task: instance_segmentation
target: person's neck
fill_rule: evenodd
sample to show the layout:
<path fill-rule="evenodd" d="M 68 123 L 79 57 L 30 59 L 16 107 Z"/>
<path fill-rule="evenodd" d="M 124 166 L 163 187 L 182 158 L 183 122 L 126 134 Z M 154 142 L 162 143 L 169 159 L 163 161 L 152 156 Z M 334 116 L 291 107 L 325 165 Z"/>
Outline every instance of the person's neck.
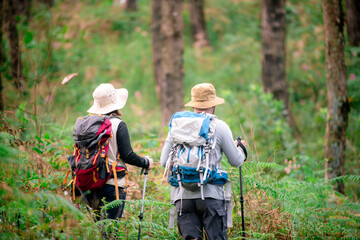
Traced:
<path fill-rule="evenodd" d="M 206 112 L 204 113 L 214 114 L 215 112 L 215 107 L 210 107 L 212 108 L 203 109 L 193 108 L 194 112 L 199 113 Z"/>

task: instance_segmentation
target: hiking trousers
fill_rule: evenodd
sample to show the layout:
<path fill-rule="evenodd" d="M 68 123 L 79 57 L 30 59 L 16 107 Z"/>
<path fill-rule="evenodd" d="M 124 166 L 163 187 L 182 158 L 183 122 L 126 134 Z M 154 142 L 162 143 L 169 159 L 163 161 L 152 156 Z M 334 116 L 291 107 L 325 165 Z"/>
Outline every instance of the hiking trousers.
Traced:
<path fill-rule="evenodd" d="M 205 198 L 205 200 L 199 199 L 186 199 L 176 201 L 177 217 L 177 222 L 179 231 L 182 236 L 184 240 L 193 239 L 221 240 L 227 239 L 227 214 L 224 200 L 220 200 L 209 198 Z"/>
<path fill-rule="evenodd" d="M 124 208 L 125 202 L 115 207 L 108 209 L 103 213 L 101 215 L 101 209 L 104 205 L 103 199 L 107 204 L 115 200 L 116 200 L 116 194 L 114 185 L 105 184 L 103 188 L 99 190 L 93 191 L 83 194 L 83 199 L 86 205 L 94 211 L 96 216 L 96 220 L 111 219 L 121 219 Z M 124 188 L 118 186 L 119 192 L 119 200 L 125 200 L 126 196 L 126 192 Z"/>
<path fill-rule="evenodd" d="M 100 208 L 104 207 L 104 202 L 109 203 L 116 200 L 115 186 L 107 184 L 101 189 L 94 191 L 90 191 L 86 193 L 83 193 L 83 199 L 89 211 L 91 209 L 94 211 L 97 222 L 98 221 L 106 219 L 116 219 L 120 220 L 122 216 L 125 204 L 124 201 L 120 204 L 112 208 L 107 209 L 107 210 L 102 212 Z M 102 222 L 102 224 L 99 224 L 98 227 L 103 240 L 112 239 L 122 239 L 122 234 L 120 233 L 120 229 L 115 228 L 107 226 L 105 222 Z M 125 200 L 126 196 L 126 192 L 124 188 L 118 186 L 119 192 L 119 200 L 124 200 Z"/>

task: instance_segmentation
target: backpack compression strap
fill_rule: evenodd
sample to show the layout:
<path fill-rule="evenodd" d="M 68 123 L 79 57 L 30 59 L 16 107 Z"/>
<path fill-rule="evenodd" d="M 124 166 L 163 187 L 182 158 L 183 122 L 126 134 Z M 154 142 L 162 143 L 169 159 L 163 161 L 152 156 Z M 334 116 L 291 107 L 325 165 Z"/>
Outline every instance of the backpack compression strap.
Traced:
<path fill-rule="evenodd" d="M 115 161 L 114 163 L 113 161 L 112 168 L 114 175 L 115 188 L 116 196 L 116 200 L 119 200 L 119 192 L 118 187 L 117 174 L 116 169 L 117 161 Z"/>
<path fill-rule="evenodd" d="M 176 188 L 172 186 L 171 187 L 171 200 L 170 204 L 174 206 L 171 206 L 170 210 L 169 227 L 167 228 L 171 229 L 174 229 L 175 219 L 176 209 L 174 200 L 175 196 L 175 190 Z"/>
<path fill-rule="evenodd" d="M 228 180 L 225 186 L 225 201 L 227 213 L 227 227 L 233 227 L 233 219 L 232 215 L 233 205 L 231 197 L 231 182 Z"/>

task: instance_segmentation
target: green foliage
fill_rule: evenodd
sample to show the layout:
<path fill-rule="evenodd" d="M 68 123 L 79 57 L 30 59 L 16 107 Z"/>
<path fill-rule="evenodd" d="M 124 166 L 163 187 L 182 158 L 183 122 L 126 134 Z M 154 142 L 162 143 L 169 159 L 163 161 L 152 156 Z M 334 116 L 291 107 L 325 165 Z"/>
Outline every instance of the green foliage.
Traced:
<path fill-rule="evenodd" d="M 359 220 L 359 204 L 351 201 L 345 197 L 335 192 L 332 185 L 323 179 L 316 176 L 316 170 L 321 171 L 323 164 L 305 156 L 298 156 L 300 167 L 294 169 L 290 174 L 281 175 L 282 167 L 276 164 L 265 164 L 262 162 L 253 162 L 247 163 L 243 166 L 245 201 L 245 212 L 246 222 L 252 222 L 255 226 L 248 226 L 248 234 L 255 238 L 261 238 L 265 237 L 287 239 L 291 236 L 302 238 L 336 238 L 340 237 L 347 238 L 351 238 L 358 237 L 360 233 L 358 228 Z M 240 195 L 239 176 L 237 172 L 232 172 L 232 181 L 235 186 L 233 196 L 236 203 L 240 202 Z M 359 181 L 359 176 L 344 176 L 331 181 L 343 180 L 346 184 L 350 181 Z M 312 170 L 309 169 L 305 162 L 312 161 Z M 236 204 L 234 213 L 239 213 L 240 205 Z M 261 223 L 269 227 L 273 227 L 269 229 L 264 229 Z M 235 217 L 235 221 L 242 221 L 240 217 Z M 241 226 L 239 222 L 235 222 L 235 225 Z M 281 177 L 273 179 L 276 175 Z M 269 221 L 275 222 L 275 225 L 270 223 Z M 250 209 L 253 211 L 246 211 Z"/>
<path fill-rule="evenodd" d="M 0 170 L 0 239 L 102 239 L 102 233 L 127 239 L 136 239 L 138 228 L 141 223 L 143 239 L 179 239 L 179 232 L 167 230 L 169 210 L 170 187 L 162 181 L 163 170 L 158 163 L 166 130 L 160 128 L 160 108 L 156 96 L 151 47 L 151 6 L 148 1 L 137 1 L 138 12 L 125 12 L 111 0 L 101 1 L 58 1 L 51 10 L 43 3 L 33 2 L 30 21 L 21 15 L 18 25 L 24 75 L 27 80 L 27 90 L 23 95 L 14 90 L 10 69 L 9 46 L 3 39 L 5 62 L 1 68 L 6 106 L 0 125 L 0 154 L 2 166 Z M 287 77 L 292 109 L 301 135 L 299 140 L 294 138 L 286 120 L 283 103 L 264 93 L 261 84 L 261 46 L 260 1 L 230 1 L 208 0 L 205 9 L 208 33 L 213 49 L 193 49 L 190 33 L 191 23 L 187 3 L 184 1 L 184 37 L 185 101 L 190 100 L 190 88 L 200 82 L 213 82 L 219 95 L 227 102 L 216 109 L 217 116 L 229 124 L 235 137 L 242 136 L 248 143 L 249 159 L 242 167 L 245 202 L 245 220 L 248 239 L 359 239 L 360 188 L 359 177 L 360 115 L 360 49 L 346 46 L 348 96 L 351 107 L 348 126 L 345 175 L 325 182 L 324 151 L 325 124 L 327 115 L 325 61 L 321 6 L 318 0 L 289 0 L 286 7 L 287 35 Z M 129 194 L 125 206 L 124 218 L 120 221 L 109 220 L 94 222 L 94 212 L 89 213 L 82 204 L 78 210 L 60 190 L 68 167 L 66 156 L 72 152 L 72 131 L 76 118 L 85 114 L 92 103 L 92 91 L 99 83 L 110 82 L 117 87 L 125 87 L 130 91 L 126 107 L 122 109 L 123 119 L 128 125 L 134 151 L 141 155 L 150 155 L 155 161 L 155 166 L 149 174 L 143 221 L 138 220 L 141 203 L 136 194 Z M 229 230 L 229 239 L 241 239 L 241 225 L 239 171 L 223 161 L 232 181 L 234 228 Z M 141 193 L 142 179 L 137 171 L 130 171 L 131 190 Z M 345 196 L 334 192 L 332 185 L 335 181 L 344 181 L 346 188 Z M 68 73 L 80 73 L 71 82 L 61 86 L 61 81 Z M 117 206 L 122 201 L 114 201 L 105 207 Z"/>
<path fill-rule="evenodd" d="M 167 226 L 169 215 L 169 210 L 171 205 L 166 203 L 150 200 L 144 200 L 144 208 L 143 212 L 144 218 L 141 222 L 136 217 L 140 212 L 142 201 L 140 200 L 125 201 L 125 214 L 131 216 L 129 219 L 122 220 L 121 222 L 112 220 L 101 221 L 94 224 L 103 232 L 107 232 L 109 235 L 114 234 L 114 229 L 116 229 L 116 235 L 128 239 L 136 239 L 138 235 L 138 229 L 141 224 L 141 235 L 143 239 L 149 238 L 164 239 L 177 239 L 178 234 L 168 229 Z M 106 204 L 105 207 L 106 209 L 118 206 L 122 203 L 123 200 L 119 200 Z"/>
<path fill-rule="evenodd" d="M 52 236 L 63 238 L 67 236 L 72 236 L 75 231 L 79 235 L 80 229 L 71 230 L 67 224 L 83 217 L 85 215 L 67 200 L 51 192 L 39 191 L 34 191 L 42 187 L 46 191 L 56 189 L 50 185 L 54 177 L 41 175 L 35 168 L 28 167 L 31 166 L 28 155 L 32 151 L 28 152 L 11 147 L 13 135 L 5 132 L 1 132 L 1 136 L 0 149 L 2 158 L 1 163 L 3 164 L 0 174 L 0 194 L 1 230 L 1 239 L 25 239 L 44 238 Z"/>
<path fill-rule="evenodd" d="M 141 224 L 143 238 L 170 239 L 177 239 L 179 234 L 166 228 L 171 204 L 148 199 L 144 203 L 144 219 L 141 223 L 135 217 L 140 211 L 142 201 L 136 200 L 126 201 L 125 215 L 130 216 L 120 221 L 107 220 L 94 223 L 92 219 L 93 213 L 87 213 L 84 205 L 80 210 L 63 197 L 52 192 L 59 189 L 64 176 L 63 169 L 68 167 L 63 163 L 59 165 L 59 158 L 54 152 L 59 147 L 52 147 L 50 134 L 44 134 L 43 138 L 35 136 L 36 142 L 21 146 L 21 151 L 11 146 L 12 140 L 18 137 L 11 129 L 7 129 L 10 133 L 0 131 L 1 137 L 0 150 L 4 166 L 0 171 L 0 199 L 1 225 L 2 231 L 0 235 L 2 239 L 18 239 L 51 238 L 66 239 L 70 238 L 79 239 L 101 239 L 100 235 L 106 233 L 110 236 L 125 237 L 129 239 L 136 238 L 138 233 L 138 226 Z M 115 201 L 105 205 L 103 210 L 119 205 L 122 201 Z M 158 144 L 151 139 L 144 144 L 151 148 Z M 2 129 L 9 127 L 4 120 Z M 149 190 L 155 186 L 149 181 Z M 42 169 L 41 165 L 50 165 Z M 13 141 L 19 144 L 24 142 Z M 38 161 L 37 164 L 30 161 Z"/>

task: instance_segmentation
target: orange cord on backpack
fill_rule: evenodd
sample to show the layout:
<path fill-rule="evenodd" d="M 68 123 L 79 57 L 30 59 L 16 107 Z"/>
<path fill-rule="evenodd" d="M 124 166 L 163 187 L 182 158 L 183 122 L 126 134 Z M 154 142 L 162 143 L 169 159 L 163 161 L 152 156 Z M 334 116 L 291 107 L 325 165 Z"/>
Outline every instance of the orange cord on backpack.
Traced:
<path fill-rule="evenodd" d="M 113 171 L 114 175 L 115 187 L 116 196 L 116 200 L 119 200 L 119 193 L 118 186 L 117 177 L 116 166 L 117 162 L 115 160 L 112 164 Z"/>
<path fill-rule="evenodd" d="M 76 181 L 76 175 L 73 182 L 73 200 L 74 202 L 76 198 L 75 194 L 75 190 L 76 184 L 75 185 Z"/>
<path fill-rule="evenodd" d="M 63 187 L 66 187 L 67 179 L 69 175 L 69 173 L 72 171 L 70 170 L 69 170 L 66 175 L 63 185 L 65 186 Z"/>

